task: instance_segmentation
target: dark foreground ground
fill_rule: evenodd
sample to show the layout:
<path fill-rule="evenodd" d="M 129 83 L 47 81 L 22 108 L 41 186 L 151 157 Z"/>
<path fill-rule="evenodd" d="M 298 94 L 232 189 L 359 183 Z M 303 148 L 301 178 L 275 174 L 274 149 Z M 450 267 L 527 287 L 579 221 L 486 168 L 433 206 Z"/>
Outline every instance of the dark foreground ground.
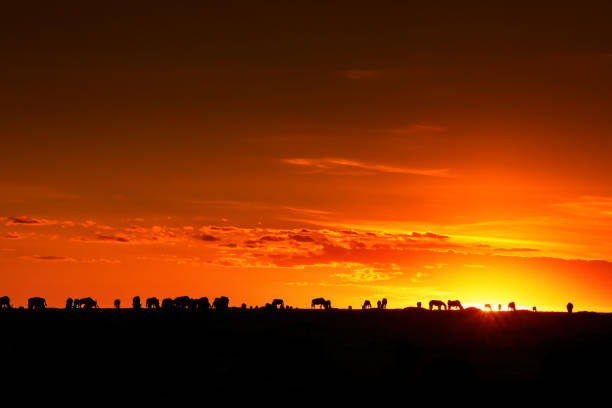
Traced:
<path fill-rule="evenodd" d="M 474 385 L 517 384 L 596 384 L 609 382 L 612 369 L 612 315 L 591 313 L 478 312 L 474 311 L 433 312 L 422 310 L 330 310 L 312 310 L 177 312 L 137 310 L 49 310 L 42 311 L 13 310 L 0 313 L 2 368 L 4 375 L 15 381 L 28 383 L 83 384 L 103 392 L 121 387 L 151 394 L 196 388 L 201 391 L 254 389 L 306 392 L 325 389 L 339 393 L 362 389 L 375 390 L 420 389 L 433 384 Z"/>

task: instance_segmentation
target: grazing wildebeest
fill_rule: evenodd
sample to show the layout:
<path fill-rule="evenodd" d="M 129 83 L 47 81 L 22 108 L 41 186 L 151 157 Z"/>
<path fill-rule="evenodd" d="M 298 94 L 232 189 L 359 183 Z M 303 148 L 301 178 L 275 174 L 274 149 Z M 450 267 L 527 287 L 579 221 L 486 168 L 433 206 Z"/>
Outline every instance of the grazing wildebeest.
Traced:
<path fill-rule="evenodd" d="M 75 308 L 80 308 L 81 306 L 80 300 L 79 298 L 75 298 L 73 301 L 73 303 L 72 307 Z"/>
<path fill-rule="evenodd" d="M 28 309 L 31 310 L 41 310 L 45 309 L 47 305 L 45 299 L 40 297 L 33 297 L 28 299 Z"/>
<path fill-rule="evenodd" d="M 82 308 L 87 309 L 98 308 L 97 301 L 96 301 L 90 297 L 88 297 L 80 299 L 80 303 L 82 307 Z"/>
<path fill-rule="evenodd" d="M 273 309 L 277 309 L 279 308 L 284 309 L 284 301 L 281 299 L 273 299 L 271 306 Z"/>
<path fill-rule="evenodd" d="M 432 310 L 433 310 L 434 307 L 437 307 L 439 311 L 443 306 L 444 310 L 447 310 L 447 306 L 446 305 L 443 301 L 437 300 L 431 300 L 429 303 L 429 309 Z"/>
<path fill-rule="evenodd" d="M 68 297 L 65 304 L 65 309 L 72 309 L 73 305 L 73 299 L 69 297 Z"/>
<path fill-rule="evenodd" d="M 321 308 L 325 307 L 325 303 L 326 301 L 323 297 L 319 298 L 312 299 L 311 306 L 311 308 L 315 308 L 316 306 L 320 306 Z"/>
<path fill-rule="evenodd" d="M 448 300 L 447 305 L 448 305 L 448 309 L 450 310 L 454 307 L 460 309 L 460 310 L 464 310 L 464 308 L 459 300 Z"/>
<path fill-rule="evenodd" d="M 146 299 L 145 304 L 147 309 L 156 308 L 154 309 L 159 309 L 160 307 L 159 299 L 155 297 L 151 297 Z"/>
<path fill-rule="evenodd" d="M 329 300 L 325 300 L 324 304 L 324 308 L 327 310 L 330 310 L 331 308 L 331 300 L 327 299 Z"/>
<path fill-rule="evenodd" d="M 133 309 L 140 309 L 141 307 L 141 300 L 139 296 L 134 296 L 136 297 L 133 297 L 132 305 Z"/>
<path fill-rule="evenodd" d="M 381 309 L 386 309 L 387 303 L 387 299 L 385 298 L 383 298 L 381 304 Z"/>
<path fill-rule="evenodd" d="M 0 297 L 0 310 L 6 310 L 11 309 L 10 300 L 11 299 L 7 296 L 4 296 Z"/>
<path fill-rule="evenodd" d="M 166 310 L 170 310 L 173 309 L 174 305 L 174 301 L 170 298 L 164 298 L 162 301 L 161 305 L 162 309 Z"/>
<path fill-rule="evenodd" d="M 115 299 L 114 302 L 114 307 L 117 309 L 121 308 L 120 307 L 121 302 L 120 299 Z"/>
<path fill-rule="evenodd" d="M 372 306 L 370 300 L 365 300 L 363 306 L 362 304 L 362 309 L 371 309 Z"/>
<path fill-rule="evenodd" d="M 209 301 L 207 297 L 200 297 L 202 298 L 192 300 L 196 309 L 201 311 L 204 310 L 209 310 L 211 306 Z"/>
<path fill-rule="evenodd" d="M 515 302 L 510 302 L 508 305 L 508 310 L 512 311 L 516 311 L 516 307 Z"/>
<path fill-rule="evenodd" d="M 184 310 L 192 308 L 191 307 L 192 303 L 192 299 L 187 296 L 181 296 L 174 299 L 174 306 L 178 309 Z"/>
<path fill-rule="evenodd" d="M 212 306 L 217 310 L 224 310 L 228 309 L 229 305 L 229 299 L 225 296 L 220 296 L 222 297 L 215 298 Z"/>
<path fill-rule="evenodd" d="M 484 309 L 489 309 L 489 311 L 492 311 L 492 308 L 490 304 L 485 304 L 484 307 Z"/>
<path fill-rule="evenodd" d="M 573 307 L 574 307 L 572 303 L 570 301 L 566 306 L 568 313 L 572 313 L 573 311 Z"/>

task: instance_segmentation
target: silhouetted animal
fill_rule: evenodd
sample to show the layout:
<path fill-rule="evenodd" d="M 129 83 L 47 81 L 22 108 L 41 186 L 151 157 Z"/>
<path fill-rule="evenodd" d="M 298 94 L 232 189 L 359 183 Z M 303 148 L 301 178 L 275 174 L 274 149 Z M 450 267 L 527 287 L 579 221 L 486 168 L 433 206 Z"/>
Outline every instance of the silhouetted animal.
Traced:
<path fill-rule="evenodd" d="M 516 311 L 516 307 L 515 302 L 510 302 L 508 305 L 508 310 L 515 311 Z"/>
<path fill-rule="evenodd" d="M 381 302 L 379 299 L 377 302 L 377 309 L 381 309 Z"/>
<path fill-rule="evenodd" d="M 447 306 L 446 305 L 443 301 L 437 300 L 431 300 L 429 303 L 429 309 L 432 310 L 433 310 L 434 307 L 437 307 L 439 311 L 443 306 L 444 310 L 447 310 Z"/>
<path fill-rule="evenodd" d="M 533 306 L 532 310 L 534 311 L 532 312 L 537 312 L 537 310 L 536 306 Z"/>
<path fill-rule="evenodd" d="M 191 302 L 193 302 L 196 309 L 201 311 L 204 310 L 209 310 L 211 306 L 209 301 L 207 297 L 202 297 L 198 299 L 195 299 Z"/>
<path fill-rule="evenodd" d="M 222 296 L 217 298 L 213 301 L 213 307 L 217 310 L 224 310 L 228 309 L 229 304 L 229 300 L 226 296 Z"/>
<path fill-rule="evenodd" d="M 11 299 L 7 296 L 4 296 L 0 297 L 0 310 L 6 310 L 11 309 L 10 300 Z"/>
<path fill-rule="evenodd" d="M 325 302 L 327 301 L 323 298 L 314 298 L 316 299 L 312 299 L 311 306 L 311 308 L 315 308 L 316 306 L 320 306 L 321 308 L 325 307 Z"/>
<path fill-rule="evenodd" d="M 117 309 L 121 308 L 120 307 L 120 299 L 115 299 L 114 302 L 114 307 Z"/>
<path fill-rule="evenodd" d="M 385 298 L 383 298 L 381 304 L 381 309 L 386 309 L 387 303 L 387 299 Z"/>
<path fill-rule="evenodd" d="M 448 309 L 450 310 L 454 307 L 460 309 L 460 310 L 464 310 L 464 308 L 459 300 L 448 300 L 447 305 L 448 305 Z"/>
<path fill-rule="evenodd" d="M 187 296 L 182 296 L 174 299 L 174 304 L 175 308 L 183 310 L 190 309 L 192 304 L 192 299 Z"/>
<path fill-rule="evenodd" d="M 85 309 L 98 308 L 97 301 L 96 301 L 90 297 L 86 297 L 88 298 L 84 298 L 80 299 L 80 303 L 81 307 Z"/>
<path fill-rule="evenodd" d="M 570 301 L 566 306 L 568 313 L 572 313 L 573 311 L 573 305 Z"/>
<path fill-rule="evenodd" d="M 132 303 L 132 307 L 135 309 L 140 309 L 141 307 L 141 300 L 139 296 L 135 296 L 133 299 Z"/>
<path fill-rule="evenodd" d="M 79 298 L 75 298 L 73 301 L 73 308 L 80 308 L 81 306 L 80 300 Z"/>
<path fill-rule="evenodd" d="M 489 309 L 489 311 L 492 311 L 492 308 L 490 304 L 485 304 L 484 307 L 484 309 Z"/>
<path fill-rule="evenodd" d="M 68 297 L 65 304 L 65 309 L 72 309 L 73 305 L 73 299 L 69 297 Z"/>
<path fill-rule="evenodd" d="M 324 308 L 327 310 L 330 310 L 331 308 L 331 300 L 327 299 L 329 300 L 325 300 L 324 304 Z"/>
<path fill-rule="evenodd" d="M 276 309 L 280 307 L 282 310 L 284 307 L 284 301 L 281 299 L 273 299 L 271 306 L 274 309 Z"/>
<path fill-rule="evenodd" d="M 422 308 L 422 303 L 421 302 L 417 302 L 417 308 L 420 308 L 418 309 Z"/>
<path fill-rule="evenodd" d="M 31 310 L 43 310 L 47 307 L 46 301 L 44 298 L 38 297 L 33 297 L 28 299 L 28 309 Z"/>
<path fill-rule="evenodd" d="M 145 304 L 147 309 L 156 308 L 154 309 L 159 309 L 160 307 L 159 299 L 155 297 L 151 297 L 146 299 Z"/>
<path fill-rule="evenodd" d="M 170 298 L 164 298 L 162 301 L 161 305 L 162 309 L 167 310 L 173 309 L 174 305 L 174 303 L 172 299 Z"/>
<path fill-rule="evenodd" d="M 363 306 L 362 304 L 362 309 L 370 309 L 372 306 L 370 300 L 365 300 Z"/>

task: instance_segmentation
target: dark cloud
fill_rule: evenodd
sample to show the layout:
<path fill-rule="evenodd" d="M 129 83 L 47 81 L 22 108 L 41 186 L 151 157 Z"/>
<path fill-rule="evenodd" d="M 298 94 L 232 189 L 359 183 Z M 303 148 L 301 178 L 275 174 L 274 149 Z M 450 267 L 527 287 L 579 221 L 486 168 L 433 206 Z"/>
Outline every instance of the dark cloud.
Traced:
<path fill-rule="evenodd" d="M 260 240 L 257 240 L 261 242 L 268 241 L 276 242 L 280 241 L 284 241 L 285 239 L 284 237 L 272 236 L 264 236 L 258 239 Z"/>
<path fill-rule="evenodd" d="M 196 235 L 195 237 L 200 240 L 209 242 L 218 241 L 221 239 L 212 235 L 206 234 L 199 234 L 201 235 Z"/>
<path fill-rule="evenodd" d="M 41 225 L 44 223 L 43 220 L 31 217 L 27 217 L 23 216 L 25 217 L 12 217 L 8 220 L 7 224 L 12 224 L 31 225 Z"/>
<path fill-rule="evenodd" d="M 102 241 L 112 241 L 124 243 L 129 242 L 129 239 L 126 238 L 121 236 L 113 235 L 97 235 L 96 239 Z"/>
<path fill-rule="evenodd" d="M 30 258 L 37 260 L 52 261 L 62 261 L 69 260 L 71 259 L 66 257 L 60 256 L 47 256 L 35 255 Z"/>
<path fill-rule="evenodd" d="M 314 240 L 312 237 L 304 235 L 294 234 L 293 235 L 289 235 L 288 239 L 294 240 L 300 242 L 314 242 Z"/>

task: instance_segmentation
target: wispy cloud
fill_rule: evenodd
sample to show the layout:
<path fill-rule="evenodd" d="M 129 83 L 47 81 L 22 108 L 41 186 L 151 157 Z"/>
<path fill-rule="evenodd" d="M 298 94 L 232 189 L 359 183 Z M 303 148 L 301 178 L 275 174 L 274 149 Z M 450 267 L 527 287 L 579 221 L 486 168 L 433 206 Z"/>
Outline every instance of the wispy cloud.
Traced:
<path fill-rule="evenodd" d="M 50 261 L 69 262 L 75 262 L 77 261 L 73 258 L 63 256 L 43 255 L 34 255 L 28 258 L 40 261 Z"/>
<path fill-rule="evenodd" d="M 345 169 L 349 168 L 365 170 L 377 173 L 387 173 L 426 176 L 443 177 L 449 176 L 450 169 L 446 168 L 440 169 L 430 169 L 388 166 L 390 165 L 368 163 L 342 158 L 287 158 L 282 161 L 290 165 L 306 167 L 315 170 L 315 172 L 334 172 L 340 169 Z"/>

